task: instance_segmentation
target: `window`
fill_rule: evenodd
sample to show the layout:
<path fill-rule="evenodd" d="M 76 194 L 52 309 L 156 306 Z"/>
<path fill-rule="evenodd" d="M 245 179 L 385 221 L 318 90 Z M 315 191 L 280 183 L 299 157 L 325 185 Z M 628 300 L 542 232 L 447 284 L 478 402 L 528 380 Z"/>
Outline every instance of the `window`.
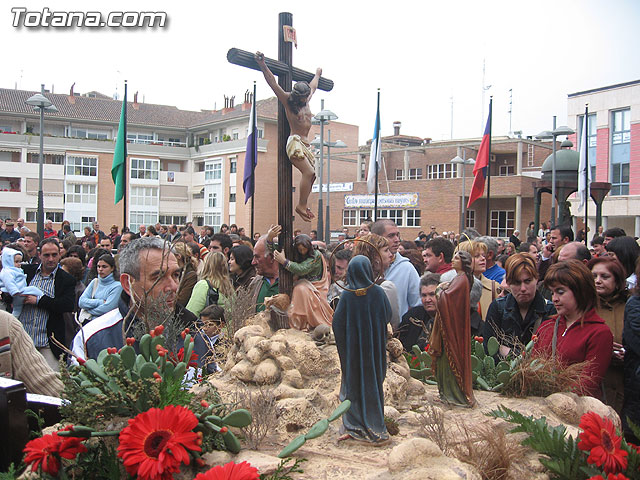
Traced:
<path fill-rule="evenodd" d="M 63 165 L 65 159 L 64 155 L 48 154 L 44 154 L 44 164 Z M 39 163 L 39 154 L 35 153 L 27 153 L 27 163 Z"/>
<path fill-rule="evenodd" d="M 154 142 L 154 135 L 149 133 L 131 133 L 127 132 L 127 138 L 128 142 L 132 143 L 143 144 L 149 144 Z"/>
<path fill-rule="evenodd" d="M 356 210 L 349 210 L 345 209 L 344 211 L 343 209 L 343 226 L 354 226 L 358 225 L 357 221 L 358 215 L 358 211 Z"/>
<path fill-rule="evenodd" d="M 404 180 L 404 170 L 400 169 L 396 169 L 395 172 L 395 180 Z"/>
<path fill-rule="evenodd" d="M 379 219 L 388 219 L 394 221 L 398 227 L 403 226 L 403 210 L 397 209 L 390 209 L 388 210 L 379 210 Z"/>
<path fill-rule="evenodd" d="M 239 138 L 239 133 L 238 129 L 233 129 L 232 132 L 232 139 L 234 140 L 238 140 Z"/>
<path fill-rule="evenodd" d="M 373 221 L 373 210 L 367 209 L 363 209 L 365 210 L 359 210 L 359 224 L 363 223 L 365 221 Z"/>
<path fill-rule="evenodd" d="M 131 186 L 131 205 L 139 207 L 145 206 L 154 207 L 158 206 L 158 187 L 153 187 Z"/>
<path fill-rule="evenodd" d="M 229 189 L 229 202 L 236 202 L 236 187 L 234 186 L 230 186 Z"/>
<path fill-rule="evenodd" d="M 212 192 L 208 194 L 208 207 L 210 208 L 214 208 L 218 206 L 217 203 L 217 194 L 216 192 Z"/>
<path fill-rule="evenodd" d="M 64 212 L 58 211 L 47 211 L 45 210 L 44 214 L 45 220 L 51 220 L 55 223 L 59 223 L 63 221 L 64 217 Z M 27 210 L 26 215 L 26 222 L 37 222 L 37 210 Z"/>
<path fill-rule="evenodd" d="M 132 210 L 129 215 L 130 219 L 129 227 L 132 231 L 137 232 L 140 225 L 152 225 L 158 222 L 158 216 L 157 212 L 134 211 Z"/>
<path fill-rule="evenodd" d="M 80 222 L 70 221 L 70 227 L 72 231 L 77 232 L 83 232 L 85 226 L 92 227 L 92 225 L 95 220 L 95 216 L 81 216 Z"/>
<path fill-rule="evenodd" d="M 164 225 L 185 225 L 187 217 L 180 215 L 159 215 L 158 222 Z"/>
<path fill-rule="evenodd" d="M 465 224 L 466 228 L 475 228 L 476 223 L 475 220 L 475 210 L 466 210 L 466 220 Z"/>
<path fill-rule="evenodd" d="M 457 178 L 457 165 L 452 164 L 448 163 L 442 163 L 444 164 L 427 165 L 428 175 L 428 179 L 440 179 Z"/>
<path fill-rule="evenodd" d="M 66 175 L 86 176 L 97 177 L 97 158 L 93 157 L 68 156 L 66 160 Z"/>
<path fill-rule="evenodd" d="M 366 179 L 366 163 L 363 158 L 360 162 L 359 181 L 365 181 Z"/>
<path fill-rule="evenodd" d="M 630 163 L 619 163 L 612 165 L 611 188 L 611 195 L 629 195 L 629 171 Z"/>
<path fill-rule="evenodd" d="M 422 177 L 422 168 L 413 168 L 409 169 L 409 180 L 421 179 Z"/>
<path fill-rule="evenodd" d="M 193 199 L 204 199 L 204 189 L 203 187 L 199 193 L 194 193 L 192 196 Z"/>
<path fill-rule="evenodd" d="M 99 130 L 95 130 L 91 129 L 81 128 L 65 127 L 65 136 L 69 137 L 80 138 L 92 139 L 107 140 L 108 136 L 107 132 Z"/>
<path fill-rule="evenodd" d="M 612 142 L 614 144 L 630 143 L 630 109 L 626 109 L 612 112 L 613 119 Z"/>
<path fill-rule="evenodd" d="M 213 163 L 205 163 L 205 180 L 214 180 L 221 179 L 222 169 L 222 162 L 218 161 Z"/>
<path fill-rule="evenodd" d="M 515 175 L 515 166 L 511 165 L 501 165 L 499 169 L 499 176 L 510 176 Z"/>
<path fill-rule="evenodd" d="M 221 225 L 221 214 L 217 213 L 212 213 L 214 214 L 205 214 L 204 219 L 205 224 L 214 228 L 214 231 L 218 231 Z"/>
<path fill-rule="evenodd" d="M 612 112 L 612 135 L 610 176 L 611 188 L 610 195 L 627 195 L 629 192 L 629 176 L 630 154 L 630 109 L 625 109 Z"/>
<path fill-rule="evenodd" d="M 259 128 L 258 127 L 257 133 L 258 131 L 258 138 L 264 138 L 264 130 Z"/>
<path fill-rule="evenodd" d="M 137 159 L 133 158 L 131 161 L 131 179 L 158 180 L 159 176 L 159 161 L 151 159 Z"/>
<path fill-rule="evenodd" d="M 229 173 L 236 173 L 237 171 L 237 157 L 233 157 L 229 159 L 230 162 L 230 166 Z"/>
<path fill-rule="evenodd" d="M 500 211 L 492 210 L 491 215 L 490 236 L 495 237 L 508 237 L 513 233 L 515 222 L 514 217 L 515 219 L 514 211 Z"/>
<path fill-rule="evenodd" d="M 96 194 L 97 184 L 78 184 L 70 183 L 66 185 L 66 192 L 65 203 L 97 204 L 97 196 Z"/>
<path fill-rule="evenodd" d="M 406 213 L 406 226 L 409 227 L 419 227 L 421 224 L 421 210 L 407 210 Z"/>

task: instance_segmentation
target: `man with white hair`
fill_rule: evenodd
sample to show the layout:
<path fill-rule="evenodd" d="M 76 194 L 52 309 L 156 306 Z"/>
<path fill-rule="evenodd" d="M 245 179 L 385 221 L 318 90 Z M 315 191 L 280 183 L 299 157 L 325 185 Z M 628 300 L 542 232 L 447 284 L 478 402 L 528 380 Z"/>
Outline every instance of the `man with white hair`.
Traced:
<path fill-rule="evenodd" d="M 174 314 L 174 321 L 185 327 L 193 327 L 197 321 L 196 317 L 185 308 L 175 314 L 175 302 L 180 278 L 180 268 L 171 246 L 165 243 L 162 239 L 155 237 L 144 237 L 128 243 L 119 254 L 120 281 L 123 291 L 117 308 L 91 321 L 76 334 L 72 344 L 73 353 L 83 359 L 96 358 L 103 349 L 110 347 L 121 348 L 125 343 L 127 337 L 137 337 L 141 329 L 135 325 L 146 324 L 150 329 L 167 322 Z M 205 359 L 208 348 L 204 338 L 196 334 L 194 351 L 198 354 L 198 361 L 202 366 L 206 363 Z M 163 315 L 158 312 L 163 309 L 167 312 Z M 167 343 L 166 348 L 172 348 Z"/>

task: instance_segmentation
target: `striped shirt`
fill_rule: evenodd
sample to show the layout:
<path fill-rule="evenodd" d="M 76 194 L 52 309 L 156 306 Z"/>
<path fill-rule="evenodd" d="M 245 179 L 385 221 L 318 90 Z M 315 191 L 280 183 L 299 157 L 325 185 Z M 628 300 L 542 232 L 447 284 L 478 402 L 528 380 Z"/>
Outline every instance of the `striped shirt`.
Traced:
<path fill-rule="evenodd" d="M 47 334 L 47 323 L 49 316 L 49 311 L 30 304 L 25 305 L 20 316 L 20 320 L 25 330 L 32 338 L 36 347 L 40 348 L 49 346 Z M 52 298 L 55 298 L 54 287 L 55 276 L 59 267 L 59 265 L 47 276 L 43 276 L 41 272 L 41 264 L 29 285 L 37 287 L 46 295 Z"/>

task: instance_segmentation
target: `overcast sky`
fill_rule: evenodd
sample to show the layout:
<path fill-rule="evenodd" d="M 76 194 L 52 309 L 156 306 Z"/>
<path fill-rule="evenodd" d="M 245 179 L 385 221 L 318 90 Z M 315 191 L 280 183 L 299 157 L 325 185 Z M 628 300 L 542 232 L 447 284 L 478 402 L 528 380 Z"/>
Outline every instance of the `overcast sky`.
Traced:
<path fill-rule="evenodd" d="M 260 73 L 227 63 L 226 52 L 231 47 L 264 52 L 268 57 L 277 58 L 278 12 L 291 11 L 298 38 L 298 48 L 293 52 L 294 66 L 314 72 L 318 65 L 335 84 L 333 92 L 318 92 L 311 103 L 314 113 L 320 109 L 320 98 L 342 121 L 360 126 L 360 144 L 372 137 L 377 87 L 381 89 L 382 135 L 392 135 L 392 121 L 402 121 L 402 134 L 446 140 L 451 136 L 451 106 L 453 97 L 453 138 L 480 137 L 485 125 L 482 116 L 483 60 L 486 66 L 485 117 L 488 112 L 489 94 L 494 96 L 493 135 L 509 133 L 509 89 L 513 89 L 512 128 L 530 136 L 551 127 L 552 115 L 558 115 L 558 124 L 565 124 L 567 93 L 640 79 L 640 2 L 636 0 L 442 1 L 413 1 L 373 2 L 325 0 L 321 2 L 251 1 L 224 2 L 126 1 L 6 1 L 0 6 L 0 29 L 3 46 L 0 87 L 38 90 L 40 84 L 66 94 L 74 81 L 76 93 L 97 90 L 111 96 L 128 79 L 130 95 L 139 90 L 139 100 L 193 110 L 222 108 L 224 95 L 235 95 L 237 104 L 256 79 L 259 99 L 272 96 Z M 169 19 L 167 27 L 155 29 L 71 28 L 14 28 L 11 7 L 24 6 L 30 11 L 41 11 L 45 6 L 56 11 L 165 11 Z"/>

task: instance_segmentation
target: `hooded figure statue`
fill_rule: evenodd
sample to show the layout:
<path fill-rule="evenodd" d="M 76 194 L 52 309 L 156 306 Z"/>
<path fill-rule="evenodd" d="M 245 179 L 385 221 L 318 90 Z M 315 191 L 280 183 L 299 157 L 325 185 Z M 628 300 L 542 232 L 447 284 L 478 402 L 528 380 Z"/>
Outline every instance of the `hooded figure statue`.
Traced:
<path fill-rule="evenodd" d="M 20 316 L 24 302 L 24 296 L 29 295 L 35 295 L 39 300 L 43 293 L 41 290 L 35 287 L 27 287 L 26 275 L 15 259 L 18 254 L 21 261 L 23 256 L 22 252 L 9 248 L 2 249 L 2 270 L 0 270 L 0 291 L 10 294 L 13 298 L 12 307 L 13 305 L 13 315 L 17 318 Z"/>
<path fill-rule="evenodd" d="M 391 306 L 383 289 L 375 284 L 371 264 L 367 257 L 358 254 L 349 263 L 347 273 L 347 290 L 342 293 L 334 315 L 332 324 L 341 366 L 341 376 L 340 401 L 351 400 L 351 407 L 343 416 L 342 439 L 351 439 L 377 445 L 389 443 L 389 436 L 384 421 L 384 406 L 383 383 L 386 375 L 387 359 L 386 351 L 387 335 L 387 326 L 392 315 Z"/>

